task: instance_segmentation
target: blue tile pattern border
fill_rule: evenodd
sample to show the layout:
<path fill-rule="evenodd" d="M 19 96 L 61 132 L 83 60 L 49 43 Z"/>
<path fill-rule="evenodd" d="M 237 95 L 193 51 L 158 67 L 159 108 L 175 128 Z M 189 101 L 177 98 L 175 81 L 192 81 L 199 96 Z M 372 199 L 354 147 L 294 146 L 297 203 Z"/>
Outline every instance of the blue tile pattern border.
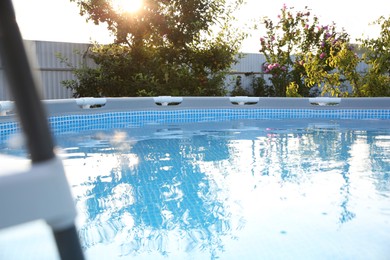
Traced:
<path fill-rule="evenodd" d="M 16 133 L 20 131 L 19 123 L 17 122 L 6 122 L 4 123 L 0 123 L 0 143 L 8 139 L 9 136 Z"/>
<path fill-rule="evenodd" d="M 110 112 L 91 114 L 85 114 L 58 116 L 49 118 L 50 125 L 54 134 L 58 134 L 70 132 L 77 132 L 86 130 L 119 128 L 138 127 L 148 124 L 163 124 L 182 123 L 205 122 L 213 122 L 243 119 L 265 120 L 280 119 L 353 119 L 357 120 L 374 119 L 390 119 L 390 109 L 311 109 L 187 109 L 183 110 L 172 110 L 158 111 L 152 110 L 117 112 Z M 2 141 L 10 135 L 19 131 L 19 124 L 15 122 L 0 123 L 0 141 Z"/>

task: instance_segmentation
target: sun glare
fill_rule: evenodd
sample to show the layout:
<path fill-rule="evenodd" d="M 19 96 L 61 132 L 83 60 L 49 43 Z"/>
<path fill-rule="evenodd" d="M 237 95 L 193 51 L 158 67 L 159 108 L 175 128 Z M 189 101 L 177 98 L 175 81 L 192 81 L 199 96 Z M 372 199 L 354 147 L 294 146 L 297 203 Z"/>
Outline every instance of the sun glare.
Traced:
<path fill-rule="evenodd" d="M 139 11 L 142 8 L 143 2 L 142 0 L 113 0 L 113 4 L 114 8 L 121 12 L 125 12 L 132 13 Z"/>

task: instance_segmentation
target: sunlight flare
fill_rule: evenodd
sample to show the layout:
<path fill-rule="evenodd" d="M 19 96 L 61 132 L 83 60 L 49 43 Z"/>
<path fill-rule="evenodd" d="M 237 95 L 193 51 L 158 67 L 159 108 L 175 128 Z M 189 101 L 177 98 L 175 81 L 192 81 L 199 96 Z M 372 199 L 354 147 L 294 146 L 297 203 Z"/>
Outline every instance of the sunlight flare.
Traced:
<path fill-rule="evenodd" d="M 143 0 L 113 0 L 112 3 L 113 7 L 117 10 L 121 12 L 132 13 L 139 11 L 142 8 L 143 4 Z"/>

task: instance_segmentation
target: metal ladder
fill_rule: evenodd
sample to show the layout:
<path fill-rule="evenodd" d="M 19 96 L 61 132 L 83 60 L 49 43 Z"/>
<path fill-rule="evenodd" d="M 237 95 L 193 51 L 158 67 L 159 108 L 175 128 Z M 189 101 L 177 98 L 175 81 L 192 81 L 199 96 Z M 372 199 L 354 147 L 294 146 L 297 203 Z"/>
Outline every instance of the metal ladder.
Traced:
<path fill-rule="evenodd" d="M 44 109 L 38 96 L 36 81 L 30 68 L 27 55 L 16 19 L 12 2 L 11 0 L 0 0 L 0 52 L 11 88 L 11 92 L 15 101 L 20 123 L 27 138 L 28 147 L 31 157 L 31 168 L 26 172 L 13 173 L 0 178 L 0 229 L 39 219 L 44 219 L 52 229 L 61 260 L 73 260 L 84 259 L 75 224 L 76 211 L 74 203 L 61 160 L 53 152 L 54 145 Z"/>

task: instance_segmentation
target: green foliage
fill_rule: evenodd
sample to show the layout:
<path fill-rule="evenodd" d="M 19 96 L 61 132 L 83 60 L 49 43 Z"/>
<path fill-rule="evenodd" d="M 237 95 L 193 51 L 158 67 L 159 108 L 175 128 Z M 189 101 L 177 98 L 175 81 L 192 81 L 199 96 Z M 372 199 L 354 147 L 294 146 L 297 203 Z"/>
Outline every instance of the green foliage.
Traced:
<path fill-rule="evenodd" d="M 290 82 L 286 89 L 286 96 L 289 97 L 301 97 L 301 96 L 298 92 L 299 88 L 298 84 L 294 82 Z"/>
<path fill-rule="evenodd" d="M 275 96 L 275 92 L 273 86 L 268 85 L 266 84 L 266 80 L 262 77 L 255 77 L 253 80 L 252 85 L 254 96 L 263 97 L 270 97 Z"/>
<path fill-rule="evenodd" d="M 236 81 L 233 89 L 230 94 L 232 96 L 249 96 L 250 94 L 247 90 L 242 87 L 242 80 L 241 76 L 237 76 L 236 79 Z"/>
<path fill-rule="evenodd" d="M 362 80 L 361 86 L 359 90 L 359 96 L 370 97 L 379 97 L 390 96 L 390 77 L 387 75 L 382 74 L 378 74 L 372 71 L 369 71 L 369 72 L 365 74 Z"/>
<path fill-rule="evenodd" d="M 359 81 L 359 76 L 356 70 L 359 60 L 358 56 L 354 53 L 352 51 L 348 43 L 344 42 L 336 42 L 329 50 L 327 56 L 320 58 L 316 55 L 312 55 L 312 53 L 308 53 L 305 58 L 304 66 L 306 74 L 305 81 L 306 85 L 309 86 L 320 85 L 322 89 L 322 94 L 327 93 L 333 96 L 349 96 L 349 86 L 352 86 L 354 92 L 356 92 L 357 85 Z"/>
<path fill-rule="evenodd" d="M 275 89 L 275 96 L 309 96 L 311 87 L 320 87 L 322 90 L 322 94 L 341 95 L 346 95 L 346 92 L 342 92 L 338 91 L 341 86 L 346 86 L 348 82 L 353 88 L 358 80 L 358 76 L 355 70 L 359 60 L 349 45 L 349 35 L 343 31 L 337 33 L 335 24 L 323 26 L 319 24 L 319 19 L 315 16 L 311 17 L 311 11 L 306 7 L 304 11 L 293 13 L 293 8 L 282 7 L 277 23 L 268 18 L 263 19 L 268 34 L 260 39 L 261 48 L 260 53 L 264 54 L 267 62 L 263 67 L 264 72 L 271 75 L 270 79 Z"/>
<path fill-rule="evenodd" d="M 64 82 L 65 86 L 72 89 L 76 96 L 131 96 L 180 95 L 209 96 L 222 95 L 226 94 L 224 87 L 224 78 L 235 58 L 245 34 L 241 33 L 232 26 L 234 18 L 232 14 L 235 9 L 242 4 L 242 0 L 237 0 L 231 5 L 227 5 L 225 0 L 208 1 L 204 0 L 143 0 L 144 5 L 141 11 L 133 14 L 119 12 L 113 8 L 112 1 L 108 0 L 70 0 L 76 2 L 80 9 L 80 14 L 85 16 L 96 24 L 106 23 L 108 28 L 115 37 L 115 42 L 109 45 L 103 45 L 95 44 L 88 55 L 96 62 L 97 68 L 84 68 L 74 70 L 77 80 Z"/>
<path fill-rule="evenodd" d="M 363 73 L 363 76 L 361 80 L 361 86 L 359 89 L 359 95 L 364 96 L 390 96 L 390 17 L 386 19 L 381 17 L 373 23 L 381 26 L 380 36 L 376 39 L 369 39 L 361 40 L 362 44 L 362 49 L 364 50 L 363 61 L 369 66 L 367 71 Z"/>

